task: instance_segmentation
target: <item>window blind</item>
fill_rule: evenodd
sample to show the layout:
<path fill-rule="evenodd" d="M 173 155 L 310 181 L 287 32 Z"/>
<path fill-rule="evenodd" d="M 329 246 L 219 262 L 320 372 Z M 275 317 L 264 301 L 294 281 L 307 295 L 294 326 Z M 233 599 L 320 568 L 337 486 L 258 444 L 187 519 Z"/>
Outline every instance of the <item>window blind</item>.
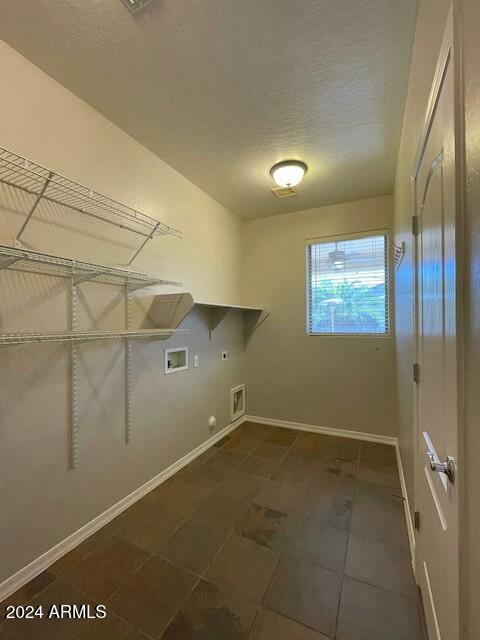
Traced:
<path fill-rule="evenodd" d="M 389 332 L 388 295 L 388 261 L 387 238 L 385 234 L 341 240 L 331 240 L 308 244 L 307 251 L 307 331 L 310 334 L 385 334 Z"/>

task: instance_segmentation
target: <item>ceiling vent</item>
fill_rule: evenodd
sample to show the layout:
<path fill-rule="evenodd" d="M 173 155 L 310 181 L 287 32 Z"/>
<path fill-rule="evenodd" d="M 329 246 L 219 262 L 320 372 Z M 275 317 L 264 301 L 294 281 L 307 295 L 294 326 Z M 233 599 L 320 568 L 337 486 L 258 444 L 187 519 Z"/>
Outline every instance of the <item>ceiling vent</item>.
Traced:
<path fill-rule="evenodd" d="M 136 14 L 146 7 L 152 0 L 122 0 L 123 4 L 129 9 L 131 13 Z"/>
<path fill-rule="evenodd" d="M 297 193 L 293 187 L 275 187 L 277 188 L 272 188 L 272 192 L 279 198 L 281 199 L 290 197 L 298 195 L 297 194 Z"/>

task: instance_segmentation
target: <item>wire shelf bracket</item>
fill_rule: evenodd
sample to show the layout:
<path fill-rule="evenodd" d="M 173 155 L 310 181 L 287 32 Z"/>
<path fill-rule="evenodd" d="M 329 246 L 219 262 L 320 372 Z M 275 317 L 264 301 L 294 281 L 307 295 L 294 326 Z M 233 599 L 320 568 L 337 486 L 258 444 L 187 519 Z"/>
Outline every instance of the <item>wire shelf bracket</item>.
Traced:
<path fill-rule="evenodd" d="M 196 300 L 191 293 L 182 292 L 177 294 L 164 294 L 156 295 L 152 309 L 155 319 L 155 323 L 159 326 L 167 326 L 178 327 L 195 306 L 206 309 L 208 316 L 208 327 L 210 340 L 212 339 L 214 330 L 230 312 L 242 312 L 244 316 L 245 337 L 248 338 L 266 319 L 270 314 L 270 309 L 268 305 L 262 306 L 249 306 Z"/>
<path fill-rule="evenodd" d="M 70 440 L 71 446 L 70 461 L 70 465 L 73 470 L 77 467 L 78 459 L 78 425 L 79 421 L 78 412 L 78 351 L 77 344 L 71 340 L 70 349 L 70 374 L 71 378 L 70 385 L 71 410 L 70 423 Z M 75 334 L 77 327 L 77 288 L 73 273 L 70 280 L 70 325 L 71 335 Z"/>
<path fill-rule="evenodd" d="M 9 187 L 17 189 L 34 197 L 34 201 L 16 237 L 16 246 L 21 245 L 21 239 L 42 200 L 64 207 L 69 210 L 90 217 L 140 236 L 142 239 L 139 247 L 128 262 L 129 266 L 149 241 L 155 237 L 168 235 L 182 238 L 182 232 L 139 211 L 92 190 L 80 184 L 8 150 L 0 147 L 0 182 Z"/>
<path fill-rule="evenodd" d="M 112 267 L 73 260 L 29 250 L 0 245 L 0 271 L 8 269 L 32 272 L 69 278 L 69 330 L 65 332 L 41 333 L 16 333 L 0 334 L 0 348 L 29 344 L 56 343 L 69 343 L 70 398 L 70 468 L 74 470 L 78 466 L 79 452 L 79 429 L 78 350 L 79 343 L 120 339 L 124 339 L 126 352 L 125 371 L 125 410 L 126 424 L 125 437 L 127 444 L 130 440 L 132 432 L 132 340 L 141 339 L 167 338 L 175 333 L 189 333 L 175 328 L 132 329 L 132 293 L 137 290 L 155 285 L 167 285 L 180 286 L 180 283 L 156 278 L 150 275 L 133 271 L 129 269 Z M 123 285 L 125 292 L 125 328 L 117 331 L 101 331 L 97 330 L 81 331 L 77 329 L 77 307 L 78 285 L 94 280 L 108 284 Z"/>
<path fill-rule="evenodd" d="M 393 261 L 393 265 L 395 269 L 399 269 L 404 257 L 406 250 L 406 245 L 403 240 L 399 246 L 392 241 L 390 247 Z"/>
<path fill-rule="evenodd" d="M 131 342 L 128 338 L 125 342 L 125 385 L 126 389 L 125 398 L 125 423 L 126 427 L 125 432 L 125 439 L 127 444 L 130 442 L 132 434 L 132 425 L 133 421 L 132 414 L 132 348 Z M 131 330 L 132 308 L 132 297 L 129 290 L 128 285 L 125 286 L 125 324 L 127 332 Z"/>
<path fill-rule="evenodd" d="M 47 177 L 37 196 L 36 196 L 35 200 L 15 239 L 15 242 L 19 244 L 21 241 L 21 237 L 23 233 L 34 213 L 36 209 L 44 195 L 47 188 L 53 175 L 52 172 L 49 172 Z"/>

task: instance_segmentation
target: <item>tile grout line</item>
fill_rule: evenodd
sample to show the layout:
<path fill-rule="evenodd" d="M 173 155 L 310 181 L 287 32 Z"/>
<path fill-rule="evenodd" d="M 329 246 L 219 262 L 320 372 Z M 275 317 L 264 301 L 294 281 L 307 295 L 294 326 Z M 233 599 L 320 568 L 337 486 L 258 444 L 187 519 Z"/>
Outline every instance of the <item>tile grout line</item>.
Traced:
<path fill-rule="evenodd" d="M 277 553 L 272 548 L 271 551 L 278 555 L 276 565 L 273 571 L 267 586 L 266 587 L 260 603 L 258 603 L 258 608 L 254 618 L 250 627 L 248 631 L 248 638 L 250 638 L 252 632 L 257 619 L 263 611 L 267 609 L 265 605 L 265 599 L 271 585 L 276 574 L 281 561 L 281 554 Z"/>
<path fill-rule="evenodd" d="M 345 572 L 346 566 L 346 562 L 348 554 L 350 543 L 350 525 L 349 525 L 347 541 L 344 557 L 343 569 L 341 577 L 341 581 L 339 595 L 335 625 L 334 638 L 337 638 L 338 626 L 340 617 L 340 613 L 343 596 L 343 592 L 346 573 Z M 352 512 L 353 514 L 353 507 Z"/>
<path fill-rule="evenodd" d="M 165 633 L 173 622 L 178 614 L 181 610 L 192 594 L 201 580 L 201 578 L 194 574 L 197 579 L 196 581 L 188 592 L 186 596 L 181 601 L 181 602 L 158 636 L 156 636 L 156 640 L 160 640 Z M 176 567 L 173 563 L 169 563 L 171 564 Z"/>
<path fill-rule="evenodd" d="M 398 597 L 406 601 L 410 602 L 414 604 L 417 598 L 414 596 L 410 597 L 404 594 L 402 594 L 369 582 L 350 575 L 346 573 L 343 575 L 351 580 L 352 580 L 368 586 L 390 594 Z"/>
<path fill-rule="evenodd" d="M 264 610 L 269 611 L 278 615 L 294 623 L 299 626 L 312 631 L 318 634 L 325 636 L 329 640 L 335 640 L 334 637 L 328 636 L 323 632 L 316 628 L 302 621 L 301 623 L 298 619 L 293 618 L 289 615 L 283 612 L 278 611 L 272 608 L 267 607 L 263 607 Z M 269 638 L 268 640 L 274 640 Z"/>
<path fill-rule="evenodd" d="M 251 638 L 252 637 L 252 633 L 254 629 L 257 620 L 260 616 L 263 610 L 261 606 L 260 606 L 255 613 L 255 615 L 251 624 L 248 630 L 248 633 L 247 640 Z"/>
<path fill-rule="evenodd" d="M 207 572 L 211 568 L 215 561 L 228 543 L 235 533 L 235 529 L 232 529 L 229 533 L 224 542 L 219 548 L 212 557 L 210 561 L 203 571 L 201 575 L 202 579 L 209 580 L 206 576 Z"/>
<path fill-rule="evenodd" d="M 275 576 L 277 573 L 282 558 L 280 553 L 275 552 L 277 556 L 278 554 L 277 561 L 277 562 L 268 584 L 262 597 L 261 603 L 260 603 L 265 609 L 265 599 L 273 581 Z"/>
<path fill-rule="evenodd" d="M 283 463 L 289 452 L 297 440 L 299 436 L 297 436 L 293 442 L 289 445 L 286 448 L 285 452 L 282 457 L 278 459 L 277 464 L 274 471 L 272 473 L 266 480 L 267 481 L 272 481 L 272 477 L 280 465 L 282 463 Z M 271 435 L 271 431 L 269 435 Z"/>

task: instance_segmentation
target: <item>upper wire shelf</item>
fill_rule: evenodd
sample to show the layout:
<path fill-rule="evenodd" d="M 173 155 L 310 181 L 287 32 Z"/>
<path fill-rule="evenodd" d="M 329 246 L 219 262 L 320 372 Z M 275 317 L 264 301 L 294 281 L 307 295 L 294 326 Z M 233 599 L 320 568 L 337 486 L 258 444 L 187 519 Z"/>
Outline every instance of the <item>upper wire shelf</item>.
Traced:
<path fill-rule="evenodd" d="M 12 152 L 0 147 L 0 182 L 10 187 L 18 188 L 34 197 L 34 202 L 16 238 L 18 242 L 41 200 L 45 200 L 52 203 L 66 207 L 72 210 L 144 237 L 140 246 L 130 261 L 130 264 L 149 239 L 159 235 L 170 235 L 178 237 L 182 236 L 180 231 L 147 215 L 100 194 L 65 177 Z"/>
<path fill-rule="evenodd" d="M 103 283 L 114 284 L 126 284 L 132 290 L 157 285 L 181 286 L 181 283 L 157 278 L 150 275 L 123 268 L 113 267 L 69 259 L 29 250 L 0 245 L 0 270 L 7 268 L 26 268 L 39 273 L 46 273 L 59 276 L 73 276 L 75 285 L 90 280 L 95 280 Z"/>
<path fill-rule="evenodd" d="M 141 339 L 161 337 L 169 337 L 174 334 L 182 334 L 189 333 L 189 330 L 169 329 L 164 329 L 159 328 L 155 329 L 122 330 L 116 331 L 101 331 L 97 330 L 44 333 L 24 333 L 0 334 L 0 347 L 5 346 L 11 346 L 23 344 L 68 342 L 72 343 L 85 342 L 92 342 L 116 339 Z"/>

